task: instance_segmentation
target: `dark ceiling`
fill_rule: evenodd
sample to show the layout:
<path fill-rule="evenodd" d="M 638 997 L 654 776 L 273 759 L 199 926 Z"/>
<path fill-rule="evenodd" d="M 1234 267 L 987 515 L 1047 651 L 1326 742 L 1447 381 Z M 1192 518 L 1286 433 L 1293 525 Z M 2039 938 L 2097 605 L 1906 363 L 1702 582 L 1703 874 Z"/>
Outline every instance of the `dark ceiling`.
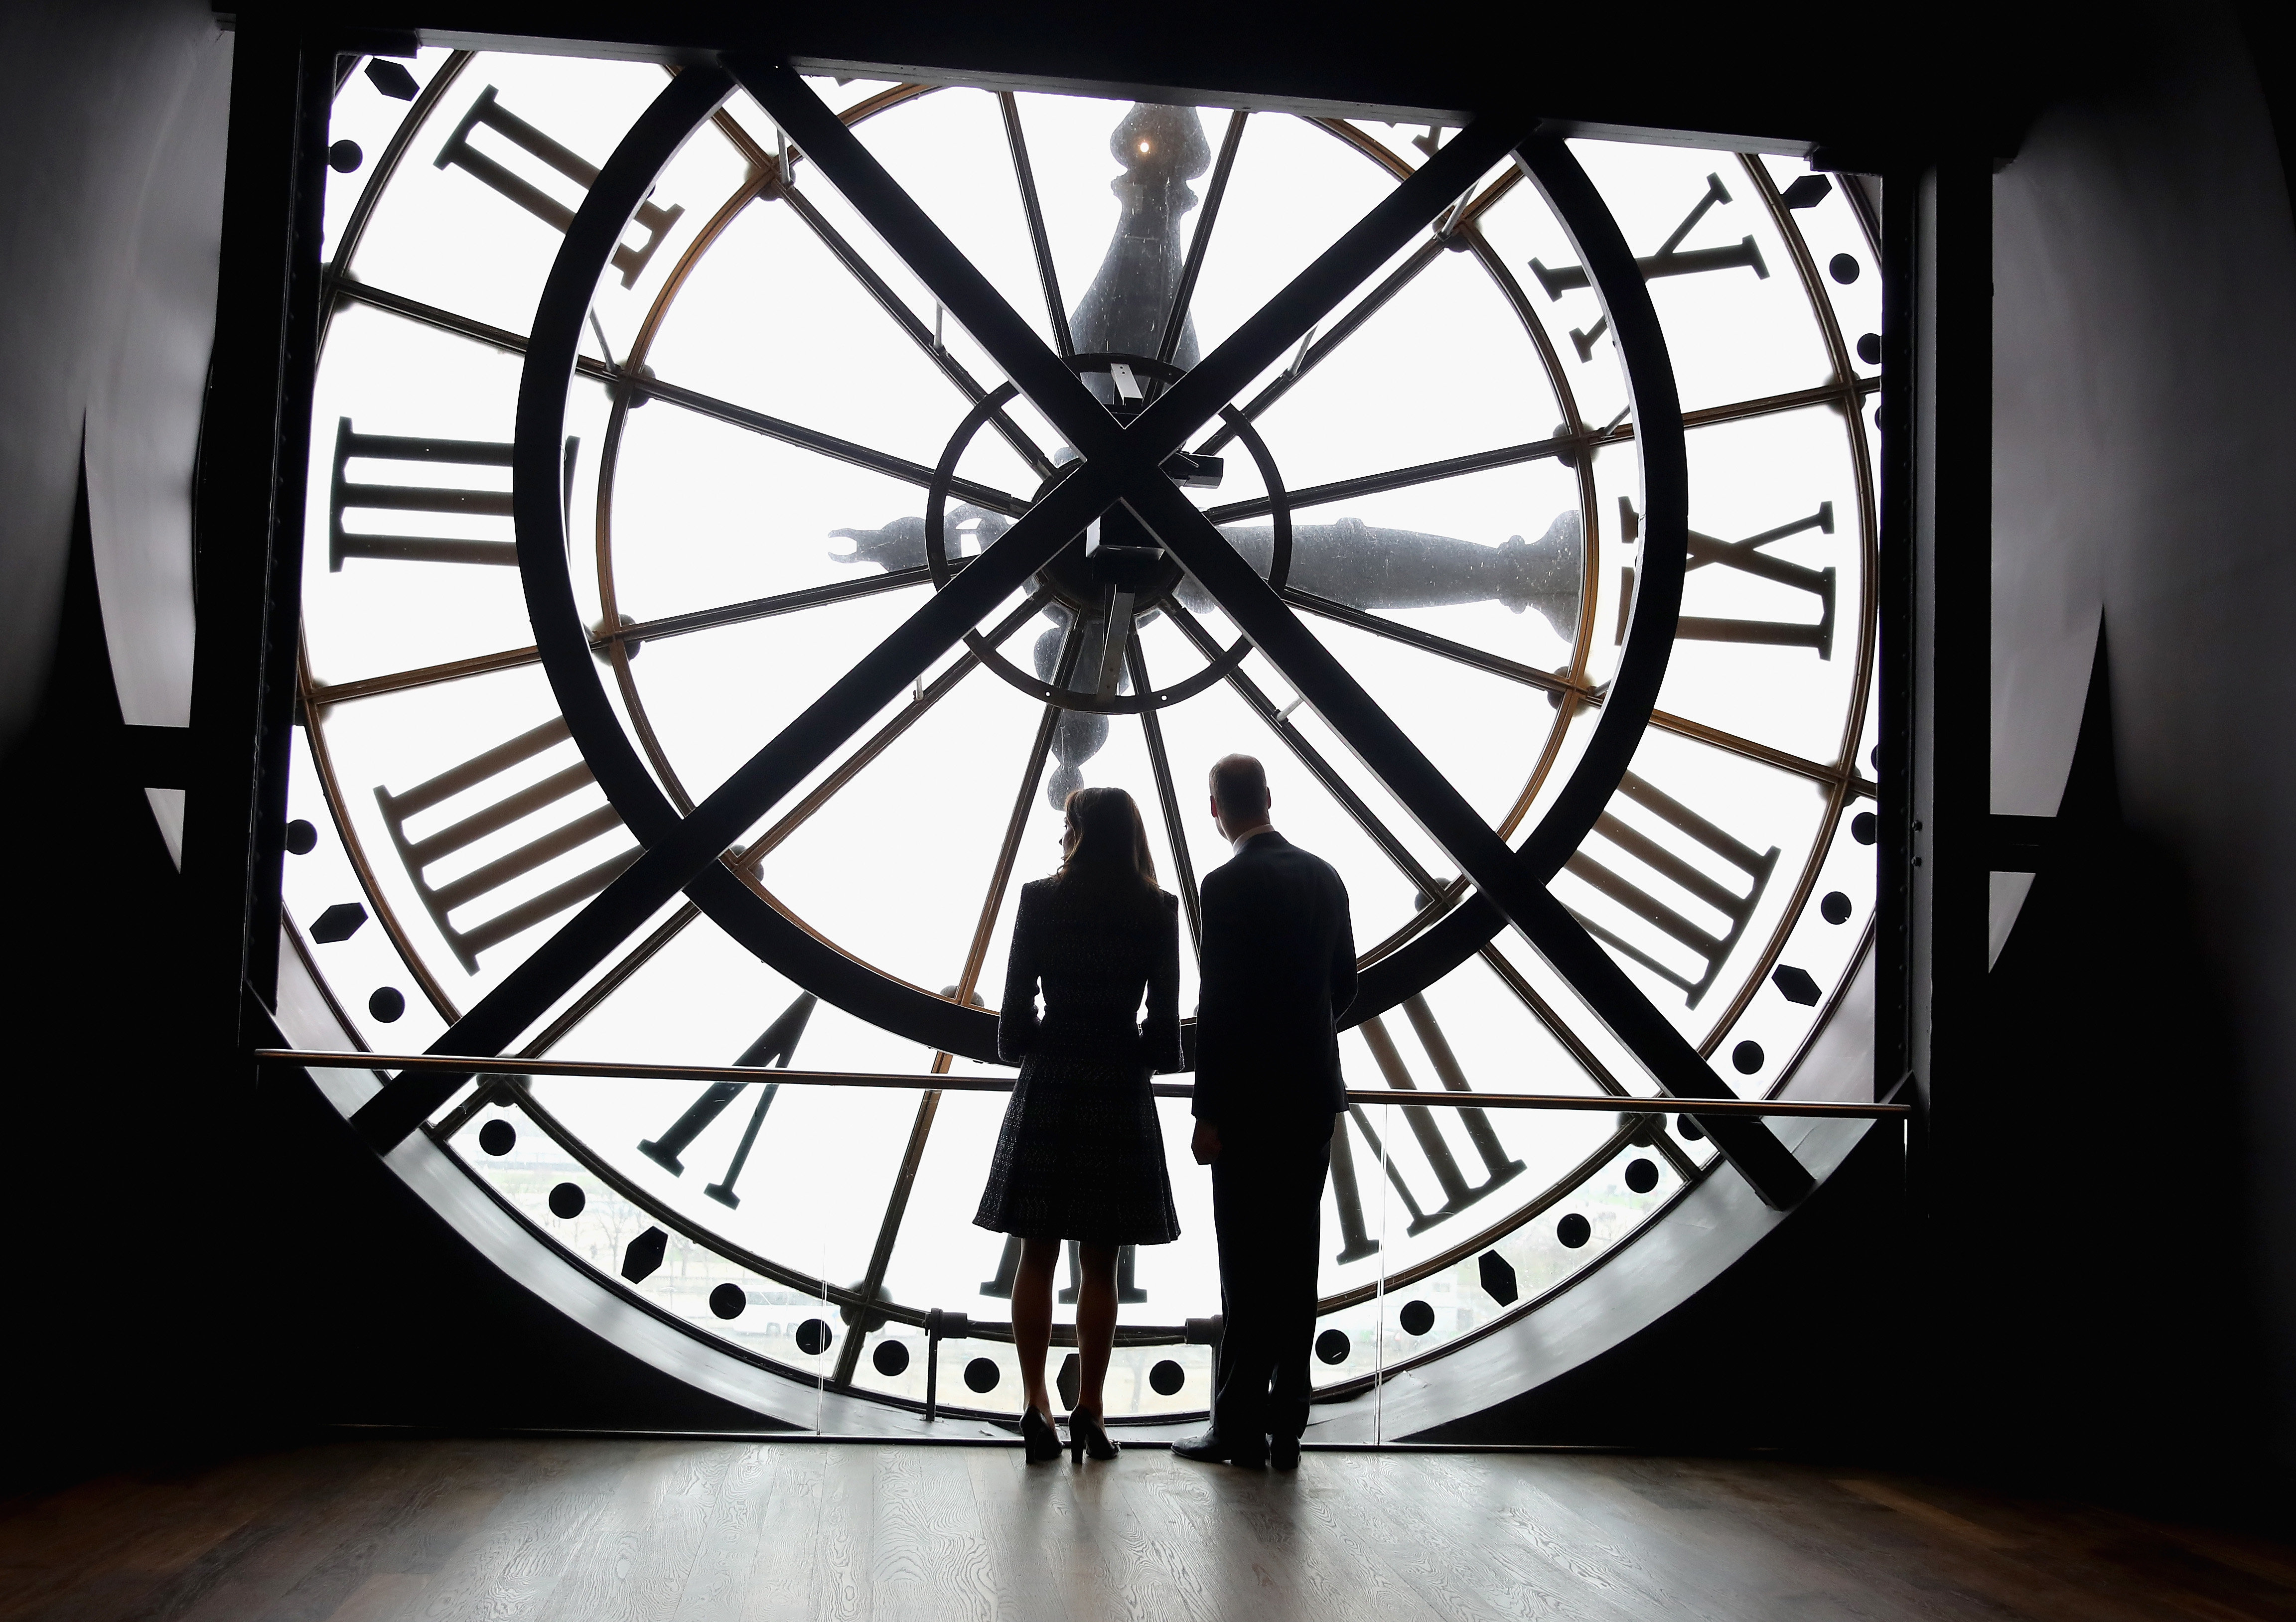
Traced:
<path fill-rule="evenodd" d="M 1877 169 L 1900 156 L 1972 140 L 2006 157 L 2034 110 L 2070 78 L 2095 82 L 2103 60 L 2130 42 L 2054 6 L 1834 7 L 1629 6 L 1399 7 L 1186 4 L 1082 6 L 1031 0 L 991 8 L 898 0 L 879 4 L 779 9 L 715 0 L 669 0 L 640 7 L 588 0 L 380 0 L 339 9 L 340 24 L 372 49 L 418 34 L 427 44 L 491 44 L 653 56 L 740 45 L 763 47 L 808 69 L 868 68 L 906 78 L 963 78 L 969 80 L 1359 115 L 1374 110 L 1454 121 L 1479 108 L 1521 101 L 1573 130 L 1725 136 L 1732 145 L 1833 149 L 1843 165 Z M 250 22 L 266 9 L 310 18 L 310 8 L 244 8 Z"/>

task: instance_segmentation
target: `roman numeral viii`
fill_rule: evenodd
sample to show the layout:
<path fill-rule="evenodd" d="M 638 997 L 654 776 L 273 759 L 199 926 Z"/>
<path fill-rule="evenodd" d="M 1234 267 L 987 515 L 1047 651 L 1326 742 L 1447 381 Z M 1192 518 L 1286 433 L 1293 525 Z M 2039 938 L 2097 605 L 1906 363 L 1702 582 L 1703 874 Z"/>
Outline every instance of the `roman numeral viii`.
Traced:
<path fill-rule="evenodd" d="M 658 1139 L 641 1140 L 638 1150 L 674 1176 L 682 1176 L 684 1166 L 681 1157 L 697 1136 L 716 1120 L 746 1086 L 758 1085 L 759 1092 L 750 1119 L 722 1180 L 705 1185 L 705 1194 L 730 1208 L 740 1204 L 735 1188 L 766 1116 L 778 1092 L 779 1083 L 726 1082 L 710 1085 Z M 789 1067 L 817 999 L 811 993 L 803 993 L 733 1062 L 741 1067 Z"/>
<path fill-rule="evenodd" d="M 588 868 L 490 916 L 459 927 L 450 920 L 544 865 L 621 830 L 623 823 L 611 807 L 601 805 L 567 822 L 536 832 L 528 841 L 450 879 L 437 879 L 433 871 L 461 851 L 532 817 L 595 782 L 586 764 L 578 762 L 512 791 L 427 836 L 409 836 L 406 823 L 448 800 L 480 788 L 571 737 L 565 720 L 555 718 L 400 793 L 374 791 L 389 833 L 426 910 L 467 971 L 477 972 L 478 954 L 596 895 L 640 854 L 636 847 L 620 849 Z"/>
<path fill-rule="evenodd" d="M 571 225 L 575 211 L 470 143 L 474 130 L 484 127 L 586 191 L 597 181 L 600 170 L 499 103 L 496 86 L 488 85 L 435 158 L 436 168 L 458 167 L 563 233 Z M 646 201 L 636 209 L 636 223 L 647 235 L 643 247 L 617 246 L 612 261 L 625 288 L 633 286 L 666 236 L 685 211 L 680 206 L 663 207 Z"/>
<path fill-rule="evenodd" d="M 1572 908 L 1590 934 L 1681 989 L 1693 1009 L 1711 987 L 1753 914 L 1781 852 L 1775 846 L 1760 854 L 1630 771 L 1622 777 L 1619 793 L 1736 872 L 1745 887 L 1742 892 L 1714 877 L 1702 867 L 1607 810 L 1597 819 L 1595 831 L 1614 851 L 1630 858 L 1651 875 L 1650 887 L 1623 876 L 1582 848 L 1565 863 L 1565 869 L 1656 933 L 1639 945 Z M 1693 904 L 1710 909 L 1724 921 L 1720 930 L 1686 916 L 1681 907 Z M 1669 949 L 1685 950 L 1700 967 L 1694 974 L 1653 954 Z"/>

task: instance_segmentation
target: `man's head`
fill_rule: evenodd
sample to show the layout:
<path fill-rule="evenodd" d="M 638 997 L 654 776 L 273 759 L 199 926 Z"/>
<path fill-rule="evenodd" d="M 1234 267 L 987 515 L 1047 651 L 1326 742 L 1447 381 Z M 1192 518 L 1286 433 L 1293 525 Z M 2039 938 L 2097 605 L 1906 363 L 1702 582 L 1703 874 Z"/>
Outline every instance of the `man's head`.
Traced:
<path fill-rule="evenodd" d="M 1268 824 L 1272 799 L 1264 766 L 1257 758 L 1240 753 L 1226 755 L 1214 764 L 1210 774 L 1211 811 L 1224 835 L 1232 840 Z"/>

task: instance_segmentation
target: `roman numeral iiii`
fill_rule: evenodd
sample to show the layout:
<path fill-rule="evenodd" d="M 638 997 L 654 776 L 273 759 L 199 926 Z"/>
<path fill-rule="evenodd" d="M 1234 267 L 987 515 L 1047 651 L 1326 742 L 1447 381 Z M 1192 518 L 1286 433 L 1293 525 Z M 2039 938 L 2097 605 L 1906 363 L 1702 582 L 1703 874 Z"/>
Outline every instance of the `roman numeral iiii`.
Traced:
<path fill-rule="evenodd" d="M 479 128 L 492 130 L 512 146 L 586 190 L 596 183 L 600 170 L 498 102 L 496 86 L 488 85 L 435 158 L 436 168 L 459 168 L 563 234 L 573 223 L 574 210 L 470 142 Z M 636 209 L 635 223 L 647 236 L 643 246 L 618 245 L 611 257 L 625 288 L 633 286 L 684 210 L 644 201 Z"/>
<path fill-rule="evenodd" d="M 480 954 L 596 895 L 641 854 L 634 843 L 570 878 L 484 919 L 459 926 L 451 919 L 548 863 L 623 829 L 621 820 L 610 806 L 598 806 L 570 821 L 537 831 L 527 842 L 451 879 L 436 879 L 433 870 L 460 851 L 529 819 L 595 782 L 587 764 L 578 762 L 508 792 L 426 836 L 410 837 L 406 823 L 420 815 L 481 787 L 571 737 L 565 720 L 556 717 L 398 794 L 374 789 L 389 833 L 427 912 L 466 970 L 475 974 Z"/>

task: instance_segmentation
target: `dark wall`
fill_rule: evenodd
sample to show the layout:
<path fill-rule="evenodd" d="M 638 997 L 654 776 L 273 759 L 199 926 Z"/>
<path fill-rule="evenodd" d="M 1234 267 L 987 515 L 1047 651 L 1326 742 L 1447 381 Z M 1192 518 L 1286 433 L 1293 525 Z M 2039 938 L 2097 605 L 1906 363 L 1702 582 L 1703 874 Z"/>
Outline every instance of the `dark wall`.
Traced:
<path fill-rule="evenodd" d="M 174 869 L 141 784 L 111 771 L 121 717 L 102 623 L 82 455 L 92 411 L 109 446 L 151 417 L 141 397 L 116 388 L 119 337 L 136 300 L 140 250 L 167 250 L 152 229 L 152 182 L 197 89 L 228 73 L 228 53 L 197 0 L 99 5 L 15 4 L 0 12 L 0 129 L 12 160 L 0 172 L 0 334 L 16 378 L 0 411 L 0 848 L 11 852 L 8 1042 L 4 1220 L 25 1256 L 12 1337 L 18 1466 L 29 1467 L 78 1424 L 94 1436 L 195 1412 L 220 1365 L 209 1282 L 229 1275 L 214 1259 L 231 1242 L 200 1077 L 168 1039 L 180 1027 L 181 929 Z M 175 420 L 196 429 L 203 355 L 195 338 L 192 384 L 171 401 Z M 134 1038 L 145 1046 L 135 1062 L 90 1061 L 87 1044 Z M 194 267 L 213 217 L 175 247 Z M 188 580 L 189 529 L 174 537 L 179 578 Z M 174 466 L 174 483 L 188 497 L 189 458 Z"/>
<path fill-rule="evenodd" d="M 2285 1171 L 2296 1146 L 2296 761 L 2285 719 L 2296 700 L 2296 237 L 2266 87 L 2286 84 L 2285 53 L 2252 54 L 2233 12 L 2188 7 L 2175 29 L 2143 29 L 2092 83 L 2045 110 L 1996 184 L 1993 808 L 2065 816 L 2079 833 L 2035 881 L 1991 977 L 1992 1074 L 1966 1079 L 1960 1119 L 1940 1125 L 1934 1357 L 1954 1443 L 2030 1465 L 2202 1492 L 2211 1471 L 2251 1497 L 2296 1460 L 2296 1189 Z M 1997 929 L 2012 914 L 2019 881 L 1997 876 Z"/>
<path fill-rule="evenodd" d="M 0 8 L 0 125 L 12 160 L 0 170 L 0 340 L 12 357 L 12 385 L 0 411 L 0 848 L 9 852 L 4 1138 L 0 1220 L 17 1257 L 0 1485 L 183 1447 L 234 1445 L 312 1422 L 625 1423 L 675 1427 L 733 1423 L 742 1416 L 622 1356 L 504 1281 L 401 1186 L 299 1078 L 257 1085 L 244 1069 L 205 1063 L 191 1044 L 182 885 L 140 774 L 122 765 L 121 721 L 181 725 L 188 704 L 192 470 L 212 324 L 230 44 L 200 3 L 48 0 Z"/>
<path fill-rule="evenodd" d="M 744 1412 L 690 1389 L 608 1346 L 505 1280 L 377 1161 L 306 1077 L 281 1073 L 256 1086 L 244 1067 L 201 1066 L 187 1055 L 182 884 L 141 786 L 107 767 L 105 743 L 119 727 L 83 498 L 67 512 L 62 602 L 40 703 L 0 769 L 0 847 L 17 855 L 11 901 L 6 1177 L 0 1180 L 0 1230 L 12 1236 L 20 1263 L 9 1344 L 9 1438 L 0 1454 L 0 1487 L 190 1450 L 248 1446 L 318 1424 L 376 1422 L 480 1426 L 614 1424 L 681 1429 L 755 1423 Z"/>
<path fill-rule="evenodd" d="M 177 153 L 196 144 L 201 106 L 217 114 L 229 53 L 200 0 L 119 0 L 96 6 L 44 0 L 0 8 L 0 144 L 12 157 L 0 174 L 0 332 L 14 375 L 0 430 L 0 751 L 15 741 L 39 700 L 53 647 L 86 414 L 95 408 L 109 456 L 123 426 L 137 429 L 152 390 L 133 365 L 121 375 L 119 338 L 135 322 L 152 256 L 196 264 L 203 254 L 211 291 L 215 207 L 201 217 L 199 190 L 168 173 Z M 193 333 L 191 385 L 171 401 L 177 422 L 194 430 L 205 340 Z M 166 335 L 144 330 L 145 358 Z M 187 494 L 189 461 L 173 470 Z M 212 318 L 193 299 L 192 324 Z M 178 559 L 178 578 L 188 582 L 188 557 Z M 189 199 L 192 218 L 170 216 Z M 220 171 L 208 181 L 219 204 Z M 182 715 L 142 717 L 181 722 Z"/>

